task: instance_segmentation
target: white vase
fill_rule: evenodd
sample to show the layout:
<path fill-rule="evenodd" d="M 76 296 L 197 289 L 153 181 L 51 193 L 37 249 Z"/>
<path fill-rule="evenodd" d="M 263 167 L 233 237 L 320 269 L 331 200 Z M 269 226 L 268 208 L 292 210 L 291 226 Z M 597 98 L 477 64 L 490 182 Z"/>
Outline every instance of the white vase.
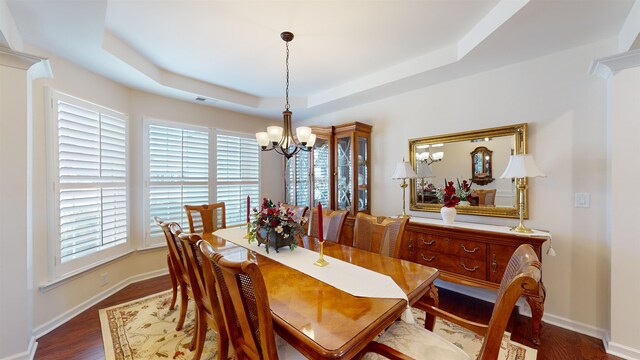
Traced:
<path fill-rule="evenodd" d="M 440 211 L 441 213 L 442 218 L 445 225 L 450 225 L 454 223 L 454 220 L 457 212 L 456 211 L 455 207 L 447 207 L 443 206 Z"/>
<path fill-rule="evenodd" d="M 461 200 L 458 204 L 458 206 L 471 206 L 471 205 L 469 201 L 463 200 L 462 202 Z"/>

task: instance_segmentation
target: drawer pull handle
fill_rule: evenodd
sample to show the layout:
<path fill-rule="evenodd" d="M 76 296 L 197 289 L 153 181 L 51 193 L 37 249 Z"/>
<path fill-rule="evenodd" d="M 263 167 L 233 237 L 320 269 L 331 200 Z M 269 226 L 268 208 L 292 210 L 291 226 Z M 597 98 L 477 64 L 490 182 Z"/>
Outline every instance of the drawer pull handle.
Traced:
<path fill-rule="evenodd" d="M 478 247 L 476 247 L 472 250 L 467 249 L 464 244 L 461 244 L 461 247 L 465 252 L 470 253 L 475 253 L 479 251 L 481 249 Z"/>
<path fill-rule="evenodd" d="M 423 244 L 426 245 L 431 245 L 435 243 L 435 240 L 432 240 L 428 242 L 423 239 L 422 240 Z"/>
<path fill-rule="evenodd" d="M 466 270 L 470 272 L 474 272 L 480 268 L 480 266 L 476 265 L 475 267 L 471 268 L 466 267 L 466 265 L 462 262 L 460 262 L 460 265 Z"/>
<path fill-rule="evenodd" d="M 435 260 L 436 256 L 432 256 L 428 258 L 427 258 L 421 253 L 420 255 L 422 259 L 423 260 L 427 262 L 431 262 L 431 261 Z"/>

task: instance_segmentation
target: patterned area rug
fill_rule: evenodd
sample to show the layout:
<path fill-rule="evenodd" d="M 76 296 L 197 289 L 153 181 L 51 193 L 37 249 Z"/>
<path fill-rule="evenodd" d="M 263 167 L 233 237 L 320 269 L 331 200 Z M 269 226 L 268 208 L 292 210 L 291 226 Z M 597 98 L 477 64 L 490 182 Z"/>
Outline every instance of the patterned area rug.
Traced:
<path fill-rule="evenodd" d="M 168 310 L 171 298 L 171 291 L 167 291 L 108 308 L 100 310 L 100 316 L 106 360 L 150 360 L 164 359 L 185 360 L 193 358 L 193 354 L 188 348 L 194 332 L 194 303 L 190 301 L 183 331 L 176 331 L 175 327 L 179 315 L 178 306 L 172 311 Z M 482 344 L 482 337 L 451 323 L 438 319 L 435 326 L 435 332 L 453 343 L 475 358 Z M 521 344 L 510 341 L 510 333 L 505 333 L 499 359 L 512 360 L 535 360 L 537 351 Z M 215 333 L 209 330 L 202 360 L 218 359 Z M 414 316 L 419 324 L 424 325 L 424 312 L 414 309 Z"/>

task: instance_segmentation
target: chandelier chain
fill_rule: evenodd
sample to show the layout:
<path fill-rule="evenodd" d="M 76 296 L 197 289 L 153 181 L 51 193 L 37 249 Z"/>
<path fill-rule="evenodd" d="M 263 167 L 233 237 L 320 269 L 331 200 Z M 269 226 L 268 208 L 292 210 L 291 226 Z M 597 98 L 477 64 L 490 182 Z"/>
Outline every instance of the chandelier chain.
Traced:
<path fill-rule="evenodd" d="M 288 47 L 289 42 L 287 40 L 286 42 L 286 102 L 285 109 L 288 111 L 290 109 L 289 100 L 289 45 Z"/>

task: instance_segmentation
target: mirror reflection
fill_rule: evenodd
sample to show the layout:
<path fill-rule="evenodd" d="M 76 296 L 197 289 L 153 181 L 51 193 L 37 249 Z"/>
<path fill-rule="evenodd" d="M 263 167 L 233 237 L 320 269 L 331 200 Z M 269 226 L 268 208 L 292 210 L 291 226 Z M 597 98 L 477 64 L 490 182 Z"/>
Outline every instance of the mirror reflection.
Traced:
<path fill-rule="evenodd" d="M 453 181 L 457 194 L 461 201 L 456 208 L 459 213 L 493 216 L 517 217 L 518 194 L 512 179 L 501 179 L 493 173 L 501 174 L 508 164 L 510 155 L 515 154 L 526 153 L 525 145 L 526 123 L 504 127 L 480 130 L 463 133 L 444 135 L 410 140 L 410 157 L 418 178 L 411 182 L 411 210 L 438 211 L 442 205 L 442 189 L 447 181 Z"/>

